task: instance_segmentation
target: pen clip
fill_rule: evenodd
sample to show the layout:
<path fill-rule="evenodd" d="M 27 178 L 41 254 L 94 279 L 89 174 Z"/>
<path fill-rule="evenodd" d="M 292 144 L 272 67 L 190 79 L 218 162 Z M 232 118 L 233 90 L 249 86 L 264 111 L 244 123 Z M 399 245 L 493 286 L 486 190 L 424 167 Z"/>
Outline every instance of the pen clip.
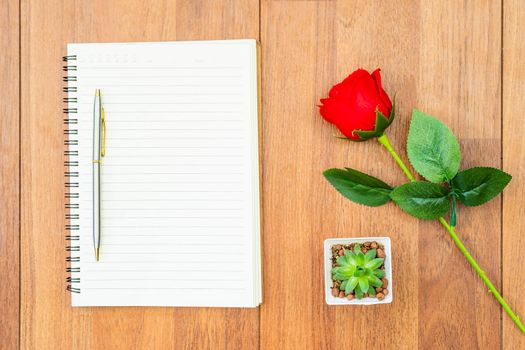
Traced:
<path fill-rule="evenodd" d="M 103 107 L 101 109 L 101 114 L 102 132 L 102 138 L 101 153 L 101 157 L 105 157 L 106 149 L 105 151 L 106 141 L 106 130 L 105 111 Z"/>

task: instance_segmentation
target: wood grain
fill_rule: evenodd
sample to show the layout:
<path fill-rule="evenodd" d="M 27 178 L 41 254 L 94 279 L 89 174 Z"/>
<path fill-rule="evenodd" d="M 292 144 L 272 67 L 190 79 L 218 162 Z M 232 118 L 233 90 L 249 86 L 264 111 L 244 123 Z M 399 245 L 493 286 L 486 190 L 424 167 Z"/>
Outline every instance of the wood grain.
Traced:
<path fill-rule="evenodd" d="M 211 348 L 218 349 L 257 348 L 259 340 L 258 309 L 156 308 L 70 308 L 70 294 L 65 291 L 65 273 L 64 228 L 63 147 L 61 103 L 61 59 L 69 42 L 155 41 L 197 39 L 258 38 L 258 1 L 241 1 L 90 1 L 51 0 L 47 1 L 22 1 L 22 108 L 24 137 L 22 141 L 22 188 L 22 280 L 21 347 L 25 349 L 176 349 Z"/>
<path fill-rule="evenodd" d="M 477 1 L 460 3 L 456 1 L 423 1 L 420 12 L 420 36 L 418 77 L 417 90 L 417 107 L 441 119 L 451 128 L 460 140 L 462 156 L 461 169 L 480 165 L 500 167 L 501 149 L 501 103 L 500 99 L 501 49 L 501 3 L 494 1 Z M 495 349 L 501 347 L 501 330 L 500 309 L 497 303 L 443 229 L 434 222 L 421 222 L 419 226 L 419 317 L 421 321 L 419 331 L 419 345 L 430 348 L 486 348 Z M 501 199 L 499 198 L 481 207 L 473 208 L 459 207 L 457 233 L 496 286 L 500 288 L 501 268 L 500 256 L 501 244 Z"/>
<path fill-rule="evenodd" d="M 381 2 L 361 1 L 263 1 L 261 11 L 261 34 L 263 46 L 264 180 L 264 220 L 265 302 L 261 310 L 261 344 L 263 348 L 362 348 L 370 346 L 371 341 L 380 348 L 496 348 L 500 346 L 500 310 L 442 228 L 435 222 L 421 223 L 392 205 L 379 208 L 366 208 L 346 201 L 323 181 L 322 171 L 330 167 L 350 166 L 368 172 L 394 185 L 406 181 L 386 152 L 373 142 L 350 144 L 332 137 L 336 130 L 321 120 L 316 105 L 330 87 L 358 67 L 383 69 L 383 82 L 389 92 L 396 95 L 399 106 L 398 119 L 389 131 L 393 144 L 403 153 L 411 107 L 417 107 L 435 115 L 451 126 L 460 139 L 465 160 L 464 167 L 476 164 L 499 165 L 500 153 L 500 5 L 494 2 L 414 1 Z M 323 301 L 322 242 L 327 237 L 348 237 L 386 235 L 393 239 L 394 303 L 371 307 L 327 307 Z M 461 209 L 458 231 L 492 279 L 498 284 L 500 275 L 500 204 L 496 201 L 476 211 Z M 295 282 L 300 275 L 300 286 Z"/>
<path fill-rule="evenodd" d="M 45 349 L 189 349 L 202 348 L 225 349 L 322 349 L 375 347 L 389 349 L 516 349 L 525 348 L 525 339 L 491 296 L 437 222 L 421 222 L 405 214 L 392 204 L 377 208 L 360 207 L 344 199 L 322 179 L 322 170 L 332 167 L 351 166 L 397 185 L 406 181 L 385 150 L 373 141 L 352 145 L 332 137 L 337 131 L 320 118 L 316 105 L 332 86 L 357 67 L 372 69 L 381 66 L 384 86 L 390 94 L 397 94 L 398 120 L 387 130 L 394 146 L 407 162 L 404 149 L 411 108 L 416 107 L 445 121 L 460 139 L 464 168 L 480 165 L 502 166 L 515 177 L 504 195 L 479 208 L 459 208 L 458 234 L 498 288 L 503 284 L 504 295 L 518 314 L 524 314 L 525 304 L 519 294 L 525 278 L 516 259 L 524 248 L 522 219 L 525 176 L 521 174 L 525 159 L 521 110 L 525 109 L 524 27 L 525 6 L 520 0 L 459 2 L 451 0 L 351 1 L 192 0 L 38 1 L 21 0 L 21 35 L 19 39 L 18 2 L 7 0 L 0 4 L 0 49 L 0 84 L 5 94 L 1 104 L 0 221 L 0 348 Z M 70 308 L 70 295 L 65 290 L 63 151 L 61 88 L 61 59 L 67 42 L 93 42 L 247 38 L 260 38 L 262 46 L 263 127 L 263 303 L 260 309 L 132 308 Z M 328 237 L 390 236 L 393 244 L 394 303 L 371 307 L 327 307 L 323 298 L 322 242 Z M 19 78 L 18 40 L 21 44 L 21 74 Z M 19 140 L 19 111 L 23 138 Z M 20 223 L 18 198 L 22 204 Z M 20 156 L 22 178 L 18 177 Z M 21 256 L 17 254 L 20 234 Z M 21 282 L 18 286 L 20 257 Z"/>
<path fill-rule="evenodd" d="M 413 29 L 411 21 L 397 26 L 393 33 L 378 39 L 376 23 L 366 20 L 373 15 L 385 21 L 397 22 L 397 11 L 412 10 L 411 5 L 398 9 L 396 4 L 387 5 L 377 13 L 377 7 L 364 2 L 262 2 L 263 84 L 264 145 L 265 180 L 264 185 L 264 258 L 265 302 L 261 310 L 261 343 L 265 349 L 284 348 L 366 348 L 375 333 L 384 336 L 374 340 L 379 348 L 400 348 L 407 344 L 417 344 L 417 280 L 410 280 L 410 276 L 417 274 L 417 264 L 409 262 L 417 253 L 417 244 L 410 244 L 409 225 L 401 220 L 386 221 L 398 211 L 392 206 L 375 209 L 355 205 L 344 199 L 329 186 L 322 177 L 322 171 L 330 167 L 350 166 L 373 174 L 391 183 L 403 182 L 402 173 L 380 165 L 393 166 L 388 155 L 374 142 L 351 144 L 334 138 L 335 130 L 321 119 L 316 106 L 320 98 L 326 95 L 330 86 L 343 78 L 357 67 L 374 68 L 381 64 L 387 88 L 413 84 L 413 74 L 407 74 L 407 68 L 396 74 L 388 57 L 395 55 L 398 49 L 393 41 L 397 35 L 407 35 Z M 393 238 L 395 298 L 399 298 L 393 304 L 376 307 L 329 307 L 324 302 L 322 252 L 323 240 L 330 237 L 348 237 L 386 235 Z M 405 131 L 405 123 L 401 123 L 391 130 L 392 140 L 397 141 Z M 399 100 L 403 100 L 410 92 L 400 90 Z M 407 100 L 400 108 L 400 115 L 406 113 Z M 298 275 L 301 280 L 299 286 L 292 283 Z M 369 220 L 373 217 L 386 219 Z"/>
<path fill-rule="evenodd" d="M 523 93 L 525 89 L 525 68 L 523 64 L 525 53 L 523 18 L 525 14 L 525 4 L 518 0 L 505 0 L 503 12 L 503 89 L 503 168 L 514 177 L 503 194 L 503 294 L 509 304 L 523 321 L 525 313 L 525 302 L 521 292 L 525 283 L 525 278 L 520 257 L 525 248 L 525 242 L 523 238 L 525 233 L 525 224 L 522 216 L 525 211 L 525 144 L 524 139 L 525 127 L 520 117 L 521 112 L 525 107 L 525 100 Z M 505 349 L 520 349 L 525 348 L 525 337 L 508 317 L 504 313 L 503 318 L 503 345 Z"/>
<path fill-rule="evenodd" d="M 0 105 L 0 349 L 17 349 L 19 342 L 19 275 L 20 271 L 19 258 L 19 215 L 20 211 L 19 174 L 20 165 L 19 142 L 20 125 L 19 102 L 19 5 L 18 1 L 9 0 L 0 2 L 0 66 L 0 90 L 2 94 Z"/>

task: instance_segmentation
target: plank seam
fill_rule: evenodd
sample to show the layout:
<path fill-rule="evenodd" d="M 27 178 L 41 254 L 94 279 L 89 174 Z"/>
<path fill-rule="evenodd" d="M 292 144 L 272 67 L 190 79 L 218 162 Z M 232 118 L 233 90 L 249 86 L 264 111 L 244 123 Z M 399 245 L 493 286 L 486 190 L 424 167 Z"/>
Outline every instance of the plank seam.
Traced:
<path fill-rule="evenodd" d="M 501 154 L 500 161 L 500 167 L 503 171 L 504 161 L 504 144 L 503 140 L 504 134 L 504 110 L 503 106 L 504 96 L 503 92 L 504 86 L 503 80 L 504 78 L 504 54 L 503 50 L 504 44 L 504 0 L 501 0 L 500 7 L 501 5 L 500 22 L 501 27 L 500 38 L 500 126 L 500 150 Z M 504 290 L 504 268 L 503 264 L 504 244 L 503 230 L 504 222 L 503 215 L 504 217 L 504 193 L 501 194 L 500 201 L 500 208 L 501 212 L 500 219 L 500 269 L 501 267 L 500 281 L 501 295 L 505 297 Z M 504 330 L 503 321 L 503 312 L 502 308 L 499 308 L 500 320 L 500 348 L 504 349 L 504 338 L 503 334 Z"/>
<path fill-rule="evenodd" d="M 260 62 L 258 62 L 260 72 L 259 83 L 259 94 L 261 94 L 258 101 L 260 114 L 258 117 L 261 121 L 263 120 L 262 115 L 263 108 L 262 97 L 262 82 L 263 54 L 262 52 L 263 48 L 261 40 L 262 38 L 261 32 L 262 24 L 262 0 L 258 0 L 258 21 L 259 19 L 258 28 L 259 57 Z M 264 257 L 264 238 L 263 240 L 264 230 L 262 229 L 265 225 L 261 225 L 261 236 L 260 238 L 261 246 L 259 247 L 261 256 L 262 284 L 261 288 L 264 298 L 264 269 L 262 265 Z M 257 346 L 259 350 L 261 349 L 261 339 L 262 329 L 261 318 L 262 320 L 261 314 L 262 302 L 260 306 L 259 304 L 257 315 L 258 315 L 258 335 L 257 333 L 258 342 Z M 262 141 L 262 122 L 259 123 L 261 130 L 259 133 Z M 262 170 L 260 176 L 262 179 L 263 177 Z M 261 207 L 263 202 L 261 196 Z M 261 156 L 260 162 L 263 161 Z"/>
<path fill-rule="evenodd" d="M 21 212 L 22 204 L 22 156 L 22 136 L 21 132 L 22 124 L 22 85 L 21 81 L 22 77 L 22 43 L 21 45 L 22 37 L 22 0 L 18 0 L 18 5 L 18 63 L 18 108 L 19 112 L 18 119 L 18 184 L 18 284 L 18 344 L 18 349 L 21 349 L 21 326 L 22 298 L 22 269 L 21 264 L 22 258 L 22 238 L 21 234 L 22 228 Z"/>

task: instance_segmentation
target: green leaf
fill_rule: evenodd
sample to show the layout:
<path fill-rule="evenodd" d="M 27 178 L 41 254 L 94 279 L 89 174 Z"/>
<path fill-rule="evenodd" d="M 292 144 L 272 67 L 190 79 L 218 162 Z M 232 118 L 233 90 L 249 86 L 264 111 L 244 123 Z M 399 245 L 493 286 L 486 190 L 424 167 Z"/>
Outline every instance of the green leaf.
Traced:
<path fill-rule="evenodd" d="M 342 266 L 347 265 L 347 261 L 345 256 L 340 256 L 336 258 L 337 265 Z"/>
<path fill-rule="evenodd" d="M 361 277 L 365 275 L 365 271 L 360 269 L 359 268 L 356 272 L 355 270 L 354 276 L 357 277 Z"/>
<path fill-rule="evenodd" d="M 458 195 L 460 202 L 468 206 L 477 206 L 485 203 L 497 196 L 507 185 L 510 181 L 512 176 L 498 169 L 489 167 L 476 167 L 459 172 L 456 177 L 452 180 L 451 184 L 454 190 Z"/>
<path fill-rule="evenodd" d="M 364 254 L 361 252 L 359 252 L 356 257 L 356 262 L 358 266 L 360 266 L 364 264 L 365 260 Z"/>
<path fill-rule="evenodd" d="M 348 282 L 345 287 L 345 293 L 348 294 L 352 292 L 354 290 L 358 283 L 358 278 L 355 277 L 351 277 L 348 281 Z"/>
<path fill-rule="evenodd" d="M 355 244 L 354 247 L 354 253 L 357 259 L 357 256 L 360 252 L 361 254 L 361 248 L 359 244 Z"/>
<path fill-rule="evenodd" d="M 365 267 L 369 269 L 374 270 L 378 268 L 383 264 L 384 260 L 383 258 L 377 258 L 370 261 L 365 264 Z"/>
<path fill-rule="evenodd" d="M 355 261 L 356 256 L 355 255 L 352 251 L 348 250 L 346 250 L 344 255 L 347 263 L 350 264 L 355 265 L 356 263 L 356 259 Z"/>
<path fill-rule="evenodd" d="M 382 281 L 378 278 L 380 277 L 376 276 L 373 275 L 368 277 L 369 283 L 372 286 L 377 287 L 381 287 L 382 285 Z M 381 271 L 385 272 L 383 270 L 379 270 L 377 271 Z M 382 276 L 381 278 L 383 278 Z"/>
<path fill-rule="evenodd" d="M 373 272 L 376 277 L 380 279 L 385 277 L 386 275 L 385 271 L 383 270 L 376 270 Z"/>
<path fill-rule="evenodd" d="M 364 276 L 360 278 L 359 279 L 359 288 L 363 291 L 368 291 L 369 287 L 368 277 Z"/>
<path fill-rule="evenodd" d="M 421 219 L 436 219 L 448 212 L 450 206 L 449 191 L 448 189 L 440 185 L 421 181 L 416 181 L 404 184 L 394 189 L 391 193 L 391 199 L 405 211 L 411 215 Z"/>
<path fill-rule="evenodd" d="M 344 280 L 341 284 L 339 288 L 339 290 L 345 290 L 346 286 L 348 282 L 348 280 Z"/>
<path fill-rule="evenodd" d="M 371 249 L 367 251 L 365 255 L 365 263 L 366 263 L 372 260 L 376 257 L 376 249 Z"/>
<path fill-rule="evenodd" d="M 368 292 L 369 296 L 374 297 L 376 296 L 376 292 L 374 287 L 372 286 L 370 286 L 368 290 Z"/>
<path fill-rule="evenodd" d="M 362 299 L 363 297 L 363 293 L 359 286 L 356 286 L 355 291 L 355 295 L 357 298 L 358 299 Z"/>
<path fill-rule="evenodd" d="M 343 267 L 339 267 L 334 273 L 334 278 L 340 280 L 345 280 L 353 276 L 356 269 L 356 267 L 351 265 L 347 265 Z"/>
<path fill-rule="evenodd" d="M 355 270 L 353 271 L 344 271 L 340 270 L 336 272 L 333 277 L 335 280 L 339 280 L 343 281 L 348 279 L 354 275 Z"/>
<path fill-rule="evenodd" d="M 380 206 L 390 201 L 389 194 L 392 188 L 387 184 L 376 178 L 366 174 L 350 168 L 340 169 L 335 168 L 327 170 L 323 173 L 326 179 L 331 183 L 333 187 L 345 197 L 356 203 L 369 206 Z"/>
<path fill-rule="evenodd" d="M 439 120 L 415 109 L 413 112 L 407 143 L 407 150 L 410 162 L 417 172 L 430 181 L 436 183 L 452 180 L 459 170 L 460 160 L 460 148 L 457 140 L 449 128 Z"/>

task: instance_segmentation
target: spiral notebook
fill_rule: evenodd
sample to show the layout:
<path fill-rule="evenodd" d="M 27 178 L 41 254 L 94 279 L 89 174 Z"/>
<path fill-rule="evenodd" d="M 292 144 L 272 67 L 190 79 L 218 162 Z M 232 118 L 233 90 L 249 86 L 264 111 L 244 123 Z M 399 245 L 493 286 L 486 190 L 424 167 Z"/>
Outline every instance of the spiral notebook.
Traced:
<path fill-rule="evenodd" d="M 220 41 L 69 44 L 64 59 L 66 106 L 65 150 L 68 246 L 67 289 L 71 292 L 73 306 L 177 306 L 256 307 L 262 302 L 261 278 L 258 121 L 258 70 L 257 47 L 255 40 Z M 100 180 L 101 226 L 100 261 L 95 260 L 93 237 L 93 100 L 96 89 L 100 89 L 105 113 L 106 145 Z"/>

